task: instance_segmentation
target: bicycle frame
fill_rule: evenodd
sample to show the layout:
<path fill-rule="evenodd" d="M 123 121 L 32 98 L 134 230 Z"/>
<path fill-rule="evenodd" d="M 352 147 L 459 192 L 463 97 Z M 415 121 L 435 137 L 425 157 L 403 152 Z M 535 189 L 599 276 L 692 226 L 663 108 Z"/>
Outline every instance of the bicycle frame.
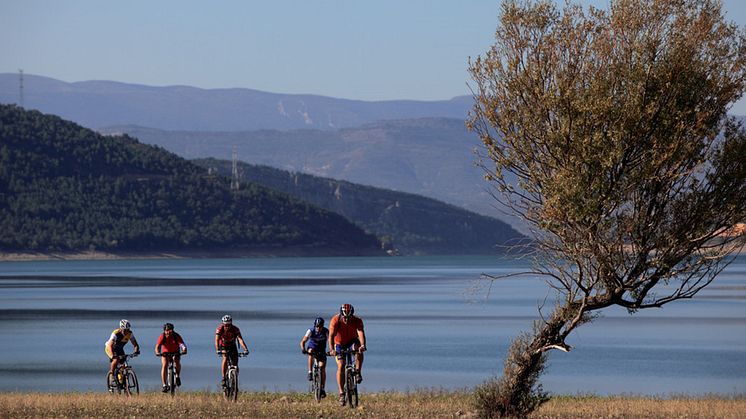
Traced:
<path fill-rule="evenodd" d="M 320 403 L 322 396 L 321 398 L 322 386 L 321 367 L 319 364 L 319 360 L 314 353 L 309 353 L 306 349 L 302 352 L 307 355 L 312 357 L 312 380 L 310 388 L 310 391 L 316 401 Z"/>
<path fill-rule="evenodd" d="M 218 355 L 222 357 L 227 357 L 227 361 L 228 365 L 226 371 L 225 376 L 223 377 L 225 385 L 223 391 L 225 399 L 231 401 L 237 401 L 239 391 L 238 368 L 233 362 L 232 358 L 229 356 L 227 351 L 219 351 Z M 244 357 L 248 355 L 248 351 L 243 353 L 237 353 L 238 357 Z"/>
<path fill-rule="evenodd" d="M 355 359 L 354 355 L 358 354 L 358 350 L 348 349 L 337 353 L 345 358 L 345 369 L 342 377 L 343 381 L 343 390 L 345 397 L 346 404 L 351 408 L 357 407 L 359 400 L 356 378 L 357 374 L 357 369 L 355 365 Z"/>
<path fill-rule="evenodd" d="M 167 378 L 166 383 L 169 387 L 169 393 L 173 396 L 175 392 L 176 383 L 175 380 L 176 374 L 174 358 L 175 356 L 180 354 L 180 352 L 163 352 L 158 356 L 166 357 L 167 361 Z"/>
<path fill-rule="evenodd" d="M 138 356 L 133 352 L 132 354 L 126 354 L 122 356 L 118 356 L 119 360 L 114 377 L 110 371 L 107 374 L 107 387 L 109 392 L 119 394 L 123 393 L 129 396 L 133 394 L 139 394 L 139 385 L 136 374 L 133 369 L 128 363 L 128 359 Z M 114 386 L 110 383 L 116 378 L 116 385 Z"/>

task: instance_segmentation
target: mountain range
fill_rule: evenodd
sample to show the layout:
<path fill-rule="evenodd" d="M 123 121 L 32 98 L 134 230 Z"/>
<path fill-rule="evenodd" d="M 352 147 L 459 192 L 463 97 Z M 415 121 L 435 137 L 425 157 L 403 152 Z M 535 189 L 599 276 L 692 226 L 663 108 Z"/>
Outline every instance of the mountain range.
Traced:
<path fill-rule="evenodd" d="M 213 157 L 220 159 L 231 159 L 234 149 L 238 160 L 253 164 L 270 166 L 290 171 L 304 173 L 387 189 L 431 197 L 484 215 L 495 216 L 494 201 L 489 194 L 482 170 L 475 165 L 475 136 L 466 129 L 463 120 L 439 118 L 382 121 L 358 127 L 332 131 L 312 130 L 268 130 L 241 132 L 168 131 L 132 126 L 106 128 L 99 131 L 110 134 L 128 134 L 146 143 L 162 147 L 188 159 Z"/>
<path fill-rule="evenodd" d="M 461 96 L 449 100 L 433 101 L 395 100 L 370 102 L 313 95 L 281 94 L 242 88 L 204 89 L 188 86 L 170 86 L 158 87 L 107 81 L 86 81 L 70 83 L 46 77 L 23 74 L 23 107 L 54 114 L 88 127 L 95 128 L 130 124 L 167 130 L 206 131 L 242 131 L 266 129 L 300 129 L 307 128 L 329 130 L 351 127 L 386 119 L 403 119 L 427 117 L 448 117 L 464 119 L 472 102 L 469 96 Z M 4 73 L 0 75 L 0 103 L 21 103 L 19 74 Z"/>
<path fill-rule="evenodd" d="M 483 178 L 483 171 L 475 165 L 475 149 L 481 146 L 478 137 L 466 129 L 464 122 L 473 99 L 467 96 L 441 101 L 396 101 L 366 102 L 308 95 L 285 95 L 246 89 L 202 89 L 185 86 L 156 87 L 105 81 L 90 81 L 70 83 L 39 76 L 24 75 L 24 106 L 59 115 L 107 134 L 128 134 L 148 144 L 158 145 L 189 159 L 206 158 L 230 159 L 234 148 L 240 161 L 377 187 L 427 196 L 484 215 L 498 218 L 525 232 L 522 224 L 497 209 L 489 185 Z M 19 78 L 17 74 L 0 74 L 0 102 L 19 103 Z"/>

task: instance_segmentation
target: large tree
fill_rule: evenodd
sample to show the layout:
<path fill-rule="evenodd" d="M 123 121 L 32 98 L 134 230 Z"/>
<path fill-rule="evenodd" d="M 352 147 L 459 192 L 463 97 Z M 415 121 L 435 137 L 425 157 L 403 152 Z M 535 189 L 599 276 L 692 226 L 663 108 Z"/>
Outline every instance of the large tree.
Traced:
<path fill-rule="evenodd" d="M 570 350 L 565 338 L 577 327 L 593 318 L 594 312 L 615 305 L 634 311 L 692 297 L 711 282 L 743 244 L 743 232 L 733 227 L 746 220 L 746 134 L 737 122 L 726 115 L 731 105 L 743 95 L 746 79 L 746 37 L 743 31 L 725 20 L 718 0 L 611 0 L 609 11 L 569 4 L 560 9 L 553 2 L 504 0 L 494 46 L 470 65 L 476 101 L 468 124 L 483 140 L 482 164 L 499 200 L 525 220 L 534 232 L 535 269 L 558 291 L 555 308 L 535 324 L 534 331 L 515 340 L 505 361 L 504 375 L 478 391 L 485 416 L 524 416 L 544 400 L 538 380 L 548 350 Z"/>

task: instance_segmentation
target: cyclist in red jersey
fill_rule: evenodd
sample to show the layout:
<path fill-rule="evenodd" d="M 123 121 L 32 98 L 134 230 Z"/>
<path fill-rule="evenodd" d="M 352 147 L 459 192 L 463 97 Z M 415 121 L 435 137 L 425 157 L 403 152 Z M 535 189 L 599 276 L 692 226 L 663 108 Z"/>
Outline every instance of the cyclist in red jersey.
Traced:
<path fill-rule="evenodd" d="M 363 322 L 361 318 L 354 316 L 354 307 L 349 304 L 343 304 L 340 308 L 340 313 L 334 316 L 330 322 L 329 333 L 329 346 L 331 355 L 337 355 L 337 379 L 339 391 L 339 402 L 343 405 L 345 400 L 342 383 L 343 373 L 345 366 L 345 359 L 337 353 L 351 348 L 358 350 L 355 363 L 358 373 L 356 379 L 357 383 L 362 382 L 362 377 L 361 370 L 364 358 L 362 353 L 366 351 L 366 340 Z"/>
<path fill-rule="evenodd" d="M 226 353 L 222 360 L 221 369 L 221 387 L 225 386 L 224 379 L 228 364 L 228 357 L 230 356 L 234 366 L 238 367 L 238 352 L 236 342 L 240 344 L 246 354 L 249 352 L 240 332 L 239 328 L 232 324 L 232 317 L 229 315 L 224 315 L 221 321 L 221 325 L 216 329 L 215 346 L 216 352 L 226 351 Z"/>
<path fill-rule="evenodd" d="M 181 386 L 180 373 L 181 368 L 180 361 L 180 354 L 187 354 L 187 348 L 181 336 L 174 331 L 174 325 L 170 323 L 165 323 L 163 327 L 163 332 L 158 339 L 155 348 L 155 355 L 160 357 L 162 352 L 173 353 L 177 353 L 173 358 L 174 365 L 176 374 L 175 379 L 176 386 Z M 161 373 L 162 381 L 162 391 L 167 393 L 170 389 L 166 382 L 168 362 L 166 357 L 161 357 L 162 367 Z"/>

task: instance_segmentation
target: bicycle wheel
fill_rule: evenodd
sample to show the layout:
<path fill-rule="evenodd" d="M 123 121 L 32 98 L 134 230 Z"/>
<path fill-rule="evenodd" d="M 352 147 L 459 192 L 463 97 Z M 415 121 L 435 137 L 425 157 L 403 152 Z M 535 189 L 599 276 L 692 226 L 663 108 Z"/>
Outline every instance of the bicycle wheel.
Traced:
<path fill-rule="evenodd" d="M 355 374 L 353 369 L 348 369 L 346 372 L 346 376 L 345 393 L 347 401 L 347 405 L 351 408 L 355 408 L 358 402 L 357 391 L 355 378 Z"/>
<path fill-rule="evenodd" d="M 108 372 L 106 376 L 106 384 L 108 392 L 112 393 L 112 394 L 116 393 L 120 393 L 120 387 L 116 385 L 111 385 L 114 381 L 114 375 L 110 372 Z"/>
<path fill-rule="evenodd" d="M 128 395 L 139 395 L 139 383 L 136 375 L 133 370 L 128 370 L 125 376 L 125 388 Z"/>
<path fill-rule="evenodd" d="M 231 401 L 237 401 L 239 391 L 239 387 L 238 376 L 236 369 L 231 369 L 228 373 L 229 379 L 228 377 L 230 392 L 228 398 Z"/>
<path fill-rule="evenodd" d="M 169 386 L 170 395 L 173 396 L 175 392 L 175 383 L 174 370 L 171 368 L 169 368 L 167 374 L 167 382 Z"/>
<path fill-rule="evenodd" d="M 312 390 L 314 397 L 317 402 L 321 402 L 321 379 L 320 372 L 318 367 L 314 367 L 313 373 Z"/>
<path fill-rule="evenodd" d="M 225 375 L 223 381 L 224 382 L 222 390 L 225 399 L 228 400 L 231 393 L 231 385 L 229 375 L 230 370 L 228 370 Z"/>

